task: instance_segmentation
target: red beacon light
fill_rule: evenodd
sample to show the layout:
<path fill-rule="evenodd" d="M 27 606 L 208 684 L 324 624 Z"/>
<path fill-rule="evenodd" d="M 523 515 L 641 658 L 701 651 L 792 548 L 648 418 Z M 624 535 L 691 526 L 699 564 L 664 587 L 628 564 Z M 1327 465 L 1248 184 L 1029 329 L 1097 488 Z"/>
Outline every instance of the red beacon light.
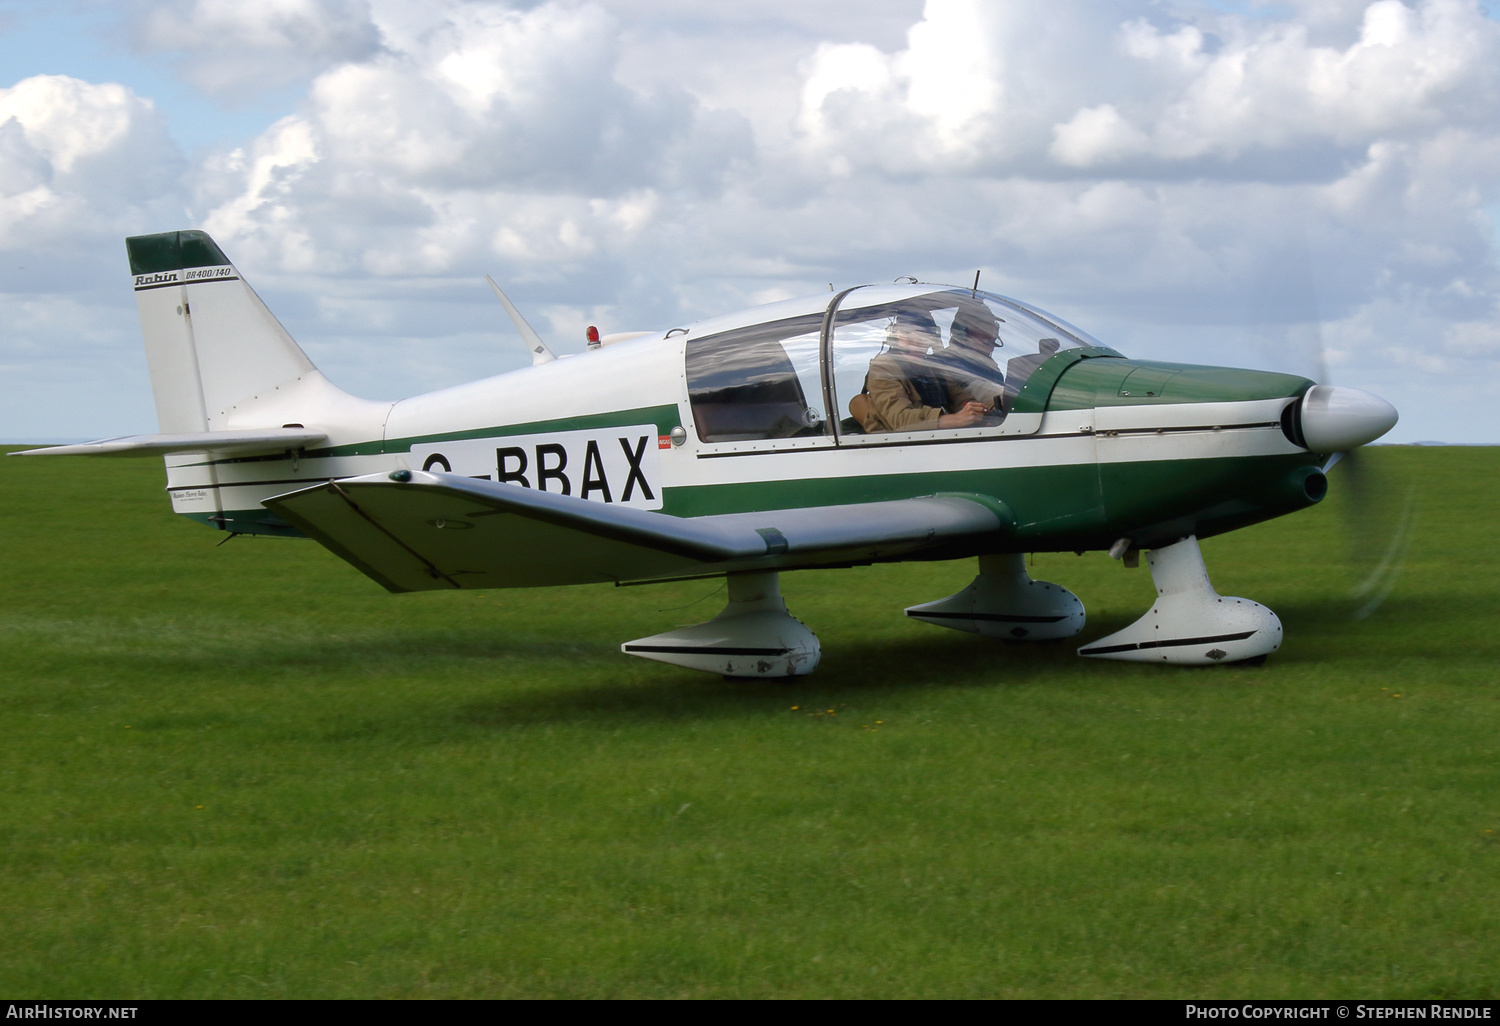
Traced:
<path fill-rule="evenodd" d="M 587 342 L 590 349 L 601 347 L 600 335 L 597 327 L 591 325 L 587 327 L 586 334 Z"/>

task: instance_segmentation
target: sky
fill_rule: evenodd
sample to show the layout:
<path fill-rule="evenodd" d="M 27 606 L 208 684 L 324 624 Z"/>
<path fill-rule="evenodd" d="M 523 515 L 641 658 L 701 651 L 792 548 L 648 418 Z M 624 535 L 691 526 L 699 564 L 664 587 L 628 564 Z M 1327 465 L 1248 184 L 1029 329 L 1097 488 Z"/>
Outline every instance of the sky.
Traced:
<path fill-rule="evenodd" d="M 490 2 L 478 0 L 0 0 L 0 440 L 67 440 L 157 430 L 122 239 L 181 227 L 207 229 L 329 378 L 356 395 L 389 400 L 517 368 L 530 360 L 483 278 L 491 273 L 557 352 L 582 351 L 585 332 L 659 329 L 769 301 L 904 276 L 980 286 L 1051 310 L 1131 357 L 1287 370 L 1380 393 L 1402 412 L 1389 441 L 1500 442 L 1500 20 L 1477 0 L 660 0 Z"/>

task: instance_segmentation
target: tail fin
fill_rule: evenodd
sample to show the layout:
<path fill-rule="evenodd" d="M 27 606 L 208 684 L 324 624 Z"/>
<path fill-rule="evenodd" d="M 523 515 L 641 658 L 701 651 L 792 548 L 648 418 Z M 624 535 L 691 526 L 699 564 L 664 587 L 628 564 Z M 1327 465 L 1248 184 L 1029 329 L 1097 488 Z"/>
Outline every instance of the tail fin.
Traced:
<path fill-rule="evenodd" d="M 165 434 L 201 432 L 234 426 L 234 411 L 316 372 L 313 364 L 210 237 L 204 231 L 186 230 L 127 238 L 127 246 L 161 432 Z"/>

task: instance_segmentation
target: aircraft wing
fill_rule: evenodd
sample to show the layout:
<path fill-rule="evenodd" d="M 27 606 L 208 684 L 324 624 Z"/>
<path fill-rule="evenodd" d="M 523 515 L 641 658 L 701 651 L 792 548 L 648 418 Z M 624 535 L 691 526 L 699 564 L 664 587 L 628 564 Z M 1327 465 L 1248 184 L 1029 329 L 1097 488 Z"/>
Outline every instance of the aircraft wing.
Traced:
<path fill-rule="evenodd" d="M 686 518 L 450 474 L 399 470 L 399 480 L 384 474 L 338 480 L 265 500 L 264 505 L 393 592 L 636 581 L 732 572 L 861 563 L 943 546 L 957 540 L 1004 533 L 1015 521 L 1004 503 L 982 496 L 946 495 L 862 504 L 788 509 Z"/>
<path fill-rule="evenodd" d="M 181 434 L 148 434 L 116 437 L 78 444 L 54 446 L 10 453 L 15 456 L 86 455 L 120 457 L 159 456 L 182 453 L 220 454 L 281 451 L 300 448 L 325 441 L 327 436 L 325 432 L 296 428 L 274 428 L 242 431 L 216 431 Z"/>

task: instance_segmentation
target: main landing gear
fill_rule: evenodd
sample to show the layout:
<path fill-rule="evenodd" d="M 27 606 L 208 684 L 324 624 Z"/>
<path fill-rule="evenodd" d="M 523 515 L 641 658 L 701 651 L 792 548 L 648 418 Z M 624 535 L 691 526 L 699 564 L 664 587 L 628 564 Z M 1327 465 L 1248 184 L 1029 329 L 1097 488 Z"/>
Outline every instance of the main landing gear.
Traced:
<path fill-rule="evenodd" d="M 1151 610 L 1127 628 L 1077 649 L 1080 656 L 1118 660 L 1199 665 L 1260 660 L 1280 647 L 1283 629 L 1276 615 L 1263 605 L 1246 599 L 1217 595 L 1209 581 L 1196 537 L 1189 536 L 1146 555 L 1158 596 Z M 820 659 L 820 645 L 813 632 L 787 612 L 776 572 L 727 574 L 728 604 L 713 620 L 625 643 L 620 649 L 627 654 L 734 678 L 786 678 L 811 674 Z M 1045 641 L 1075 637 L 1085 626 L 1083 603 L 1063 586 L 1029 578 L 1022 554 L 983 555 L 979 560 L 979 573 L 965 589 L 946 598 L 907 608 L 907 616 L 935 625 L 1010 641 Z"/>
<path fill-rule="evenodd" d="M 1283 627 L 1274 612 L 1258 603 L 1242 598 L 1218 596 L 1210 583 L 1196 537 L 1191 535 L 1167 546 L 1149 551 L 1146 558 L 1159 596 L 1150 611 L 1125 629 L 1078 649 L 1079 655 L 1093 658 L 1200 665 L 1262 659 L 1280 647 Z"/>
<path fill-rule="evenodd" d="M 1032 580 L 1026 573 L 1023 554 L 1015 553 L 979 556 L 980 574 L 962 591 L 943 599 L 906 608 L 907 616 L 932 624 L 1009 641 L 1044 641 L 1073 637 L 1083 630 L 1086 612 L 1081 601 L 1067 589 L 1052 583 Z"/>
<path fill-rule="evenodd" d="M 734 678 L 784 678 L 809 674 L 818 664 L 821 646 L 812 631 L 788 613 L 780 594 L 777 572 L 727 574 L 729 600 L 724 610 L 711 621 L 628 642 L 620 646 L 623 653 Z"/>

